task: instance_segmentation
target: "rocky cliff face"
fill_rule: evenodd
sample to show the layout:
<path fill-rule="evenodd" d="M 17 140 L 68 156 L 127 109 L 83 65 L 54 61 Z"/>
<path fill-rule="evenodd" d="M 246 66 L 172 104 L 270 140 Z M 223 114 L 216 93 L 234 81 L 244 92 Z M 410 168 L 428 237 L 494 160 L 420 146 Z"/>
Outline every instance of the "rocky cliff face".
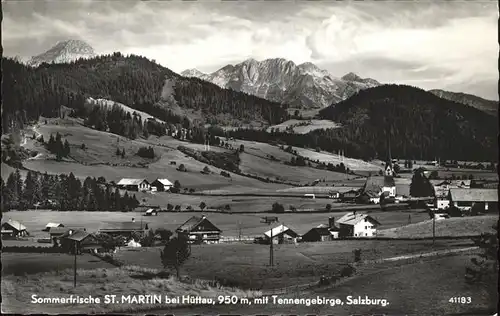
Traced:
<path fill-rule="evenodd" d="M 341 78 L 333 77 L 326 71 L 309 62 L 297 65 L 291 61 L 279 58 L 260 61 L 250 59 L 236 65 L 228 65 L 210 74 L 205 74 L 195 69 L 187 70 L 181 73 L 183 76 L 200 78 L 223 87 L 255 95 L 273 101 L 286 103 L 293 107 L 306 108 L 323 108 L 352 96 L 360 90 L 381 85 L 375 79 L 363 79 L 352 73 L 348 74 Z"/>
<path fill-rule="evenodd" d="M 59 42 L 49 50 L 39 55 L 33 57 L 28 61 L 28 65 L 35 67 L 43 63 L 65 63 L 70 62 L 76 60 L 80 58 L 91 58 L 96 56 L 94 49 L 90 45 L 83 41 L 79 40 L 68 40 Z"/>

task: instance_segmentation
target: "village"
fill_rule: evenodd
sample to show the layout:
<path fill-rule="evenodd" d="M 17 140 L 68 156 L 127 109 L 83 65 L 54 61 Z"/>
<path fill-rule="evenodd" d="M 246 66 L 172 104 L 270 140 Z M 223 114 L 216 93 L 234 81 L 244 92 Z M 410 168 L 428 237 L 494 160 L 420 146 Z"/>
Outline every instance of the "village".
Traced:
<path fill-rule="evenodd" d="M 362 206 L 369 204 L 383 208 L 392 205 L 392 210 L 410 209 L 412 203 L 427 210 L 430 219 L 441 220 L 456 217 L 487 214 L 496 212 L 498 205 L 497 189 L 487 188 L 473 180 L 430 180 L 435 194 L 425 198 L 413 198 L 397 194 L 394 178 L 395 172 L 392 166 L 392 160 L 389 158 L 383 175 L 369 176 L 363 187 L 357 190 L 349 190 L 341 193 L 333 190 L 321 198 L 318 194 L 305 193 L 303 199 L 323 199 L 361 206 L 339 217 L 324 215 L 324 223 L 307 229 L 302 229 L 302 233 L 296 231 L 293 224 L 283 224 L 287 219 L 288 213 L 280 214 L 281 220 L 276 216 L 260 216 L 264 223 L 273 227 L 253 236 L 245 236 L 244 240 L 237 236 L 229 236 L 204 214 L 192 216 L 172 231 L 172 235 L 185 235 L 191 243 L 202 244 L 211 244 L 227 241 L 253 242 L 263 244 L 273 244 L 327 241 L 350 238 L 375 238 L 379 229 L 385 225 L 369 214 L 375 209 Z M 103 247 L 96 235 L 103 234 L 122 237 L 122 243 L 118 246 L 129 247 L 141 247 L 140 240 L 148 234 L 150 223 L 141 217 L 158 216 L 164 213 L 181 211 L 173 209 L 169 210 L 164 206 L 149 207 L 139 214 L 140 218 L 133 218 L 129 221 L 112 223 L 93 232 L 82 226 L 68 225 L 64 223 L 49 223 L 39 230 L 45 232 L 48 236 L 35 240 L 41 244 L 49 244 L 55 247 L 65 246 L 67 252 L 82 251 L 102 251 Z M 117 189 L 154 194 L 168 194 L 175 184 L 165 178 L 159 178 L 150 182 L 146 179 L 135 179 L 123 178 L 116 183 Z M 2 239 L 8 247 L 8 239 L 25 239 L 31 234 L 21 222 L 10 219 L 2 223 Z M 162 241 L 157 226 L 157 231 L 152 233 L 155 241 Z M 336 210 L 330 207 L 326 211 L 330 214 Z M 200 212 L 205 211 L 201 207 Z"/>

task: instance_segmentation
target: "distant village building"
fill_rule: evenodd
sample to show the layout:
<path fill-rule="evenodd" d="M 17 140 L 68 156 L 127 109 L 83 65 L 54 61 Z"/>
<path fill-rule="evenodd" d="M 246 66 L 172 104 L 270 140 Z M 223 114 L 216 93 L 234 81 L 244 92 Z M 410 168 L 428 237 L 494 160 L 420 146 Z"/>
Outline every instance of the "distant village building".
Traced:
<path fill-rule="evenodd" d="M 85 231 L 80 230 L 76 231 L 70 230 L 61 237 L 61 246 L 66 248 L 67 252 L 74 254 L 75 253 L 80 254 L 84 252 L 89 252 L 103 248 L 99 240 L 93 235 Z"/>
<path fill-rule="evenodd" d="M 148 229 L 148 223 L 144 222 L 136 222 L 133 218 L 131 222 L 111 223 L 107 228 L 99 229 L 99 233 L 108 234 L 114 236 L 122 236 L 128 239 L 132 238 L 133 234 L 137 233 L 140 234 L 144 234 Z"/>
<path fill-rule="evenodd" d="M 348 202 L 355 202 L 357 198 L 358 198 L 360 194 L 359 190 L 353 190 L 355 189 L 341 193 L 340 196 L 340 201 L 345 203 Z"/>
<path fill-rule="evenodd" d="M 1 233 L 2 237 L 24 237 L 29 235 L 27 229 L 24 225 L 17 221 L 9 219 L 8 221 L 3 223 L 1 226 Z"/>
<path fill-rule="evenodd" d="M 453 188 L 449 190 L 448 199 L 449 197 L 450 204 L 458 208 L 463 211 L 470 211 L 473 207 L 477 207 L 483 211 L 487 211 L 493 209 L 497 209 L 498 205 L 498 190 L 494 189 L 475 189 L 471 188 L 467 189 L 461 188 Z"/>
<path fill-rule="evenodd" d="M 335 226 L 335 221 L 334 217 L 329 217 L 329 224 L 327 225 L 322 224 L 318 226 L 313 228 L 303 235 L 301 240 L 304 242 L 309 242 L 328 241 L 339 238 L 339 228 Z"/>
<path fill-rule="evenodd" d="M 471 184 L 471 180 L 429 180 L 433 186 L 435 194 L 434 206 L 436 209 L 443 210 L 449 208 L 450 205 L 449 194 L 450 189 L 461 188 L 470 188 Z"/>
<path fill-rule="evenodd" d="M 362 190 L 361 198 L 372 204 L 380 204 L 380 195 L 384 194 L 389 197 L 396 197 L 396 187 L 395 182 L 393 177 L 385 175 L 386 176 L 372 176 L 368 177 L 364 186 Z"/>
<path fill-rule="evenodd" d="M 202 243 L 211 244 L 219 242 L 222 231 L 218 228 L 210 221 L 204 215 L 200 217 L 193 216 L 179 227 L 175 232 L 179 235 L 184 235 L 188 239 L 190 243 Z"/>
<path fill-rule="evenodd" d="M 48 232 L 51 228 L 58 228 L 63 227 L 65 226 L 61 223 L 55 223 L 49 222 L 51 223 L 48 223 L 42 231 Z"/>
<path fill-rule="evenodd" d="M 152 209 L 148 209 L 144 214 L 144 216 L 157 216 L 158 214 L 158 210 L 156 209 L 150 208 Z"/>
<path fill-rule="evenodd" d="M 156 191 L 161 192 L 169 191 L 172 186 L 173 188 L 173 183 L 172 183 L 167 179 L 157 179 L 151 183 L 151 189 Z"/>
<path fill-rule="evenodd" d="M 149 182 L 145 179 L 131 179 L 125 178 L 120 180 L 117 184 L 117 186 L 121 189 L 132 191 L 148 191 L 150 190 L 150 186 Z"/>
<path fill-rule="evenodd" d="M 371 237 L 376 236 L 377 227 L 381 225 L 379 222 L 372 217 L 366 214 L 359 214 L 355 212 L 352 212 L 347 214 L 340 218 L 337 222 L 339 226 L 339 231 L 340 237 Z"/>
<path fill-rule="evenodd" d="M 280 225 L 264 233 L 264 237 L 267 242 L 271 242 L 271 235 L 273 244 L 296 243 L 299 236 L 297 233 L 288 227 L 284 225 Z"/>

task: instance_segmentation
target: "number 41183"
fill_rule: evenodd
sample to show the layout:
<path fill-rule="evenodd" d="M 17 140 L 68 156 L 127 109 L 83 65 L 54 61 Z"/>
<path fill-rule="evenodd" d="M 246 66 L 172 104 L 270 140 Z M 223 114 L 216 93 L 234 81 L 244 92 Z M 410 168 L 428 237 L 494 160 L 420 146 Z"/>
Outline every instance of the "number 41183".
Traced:
<path fill-rule="evenodd" d="M 452 297 L 449 299 L 449 303 L 462 304 L 470 304 L 472 302 L 471 297 Z"/>

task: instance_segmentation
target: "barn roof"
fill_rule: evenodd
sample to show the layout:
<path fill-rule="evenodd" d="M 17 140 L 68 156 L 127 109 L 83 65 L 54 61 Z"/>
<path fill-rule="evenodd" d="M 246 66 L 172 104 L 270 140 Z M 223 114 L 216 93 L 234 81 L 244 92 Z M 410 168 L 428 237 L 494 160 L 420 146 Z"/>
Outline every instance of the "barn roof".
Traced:
<path fill-rule="evenodd" d="M 91 235 L 88 233 L 84 231 L 77 231 L 72 234 L 73 235 L 63 236 L 67 239 L 73 240 L 76 241 L 81 241 Z"/>
<path fill-rule="evenodd" d="M 27 230 L 27 229 L 24 225 L 19 222 L 15 220 L 10 219 L 1 226 L 6 225 L 7 225 L 13 228 L 17 231 L 20 231 Z"/>
<path fill-rule="evenodd" d="M 173 183 L 171 182 L 167 179 L 157 179 L 154 181 L 157 181 L 161 183 L 162 185 L 167 186 L 173 186 Z"/>
<path fill-rule="evenodd" d="M 366 214 L 356 214 L 352 212 L 346 214 L 338 220 L 337 219 L 337 223 L 341 224 L 350 225 L 355 225 L 362 221 L 366 220 L 371 222 L 377 225 L 381 225 L 379 222 L 372 217 Z"/>
<path fill-rule="evenodd" d="M 451 188 L 450 191 L 451 199 L 454 201 L 461 201 L 482 202 L 498 202 L 498 191 L 495 189 L 473 189 Z"/>
<path fill-rule="evenodd" d="M 326 227 L 315 227 L 311 229 L 305 234 L 307 234 L 314 231 L 315 232 L 321 236 L 327 236 L 331 235 L 330 230 Z"/>
<path fill-rule="evenodd" d="M 144 182 L 149 183 L 146 179 L 135 179 L 123 178 L 116 184 L 119 185 L 139 185 Z"/>
<path fill-rule="evenodd" d="M 208 221 L 216 230 L 221 231 L 220 229 L 219 229 L 211 222 L 204 216 L 199 217 L 195 216 L 192 216 L 191 218 L 187 220 L 187 221 L 177 228 L 177 231 L 185 231 L 189 232 L 193 230 L 204 221 Z"/>
<path fill-rule="evenodd" d="M 271 230 L 273 238 L 282 234 L 286 234 L 285 233 L 294 237 L 298 236 L 298 234 L 294 231 L 288 227 L 284 225 L 280 225 L 264 233 L 265 235 L 266 236 L 270 238 L 271 236 Z"/>
<path fill-rule="evenodd" d="M 63 227 L 65 226 L 61 223 L 53 223 L 51 222 L 47 224 L 46 227 L 46 228 L 59 227 Z"/>

